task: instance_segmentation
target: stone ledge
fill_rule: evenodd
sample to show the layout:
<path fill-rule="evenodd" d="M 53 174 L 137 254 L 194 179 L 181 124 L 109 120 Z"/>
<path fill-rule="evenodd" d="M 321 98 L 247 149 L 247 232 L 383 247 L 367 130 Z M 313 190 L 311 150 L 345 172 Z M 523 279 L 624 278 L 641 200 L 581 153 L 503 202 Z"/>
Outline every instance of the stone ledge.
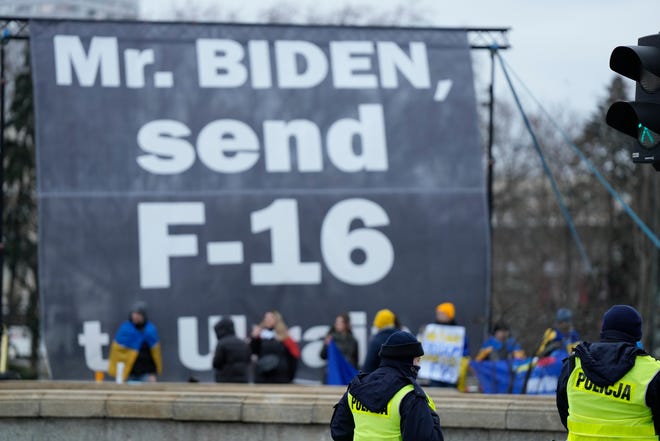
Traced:
<path fill-rule="evenodd" d="M 314 404 L 312 412 L 312 424 L 328 424 L 331 419 L 333 412 L 333 407 L 336 402 L 338 398 L 333 401 L 323 401 L 319 400 Z"/>
<path fill-rule="evenodd" d="M 176 396 L 168 394 L 163 395 L 157 394 L 140 394 L 139 392 L 133 395 L 124 394 L 120 395 L 111 394 L 106 398 L 107 417 L 112 418 L 162 419 L 165 420 L 174 419 L 174 411 L 173 406 Z"/>
<path fill-rule="evenodd" d="M 551 401 L 537 402 L 534 406 L 530 406 L 529 403 L 522 403 L 512 402 L 508 405 L 506 415 L 506 428 L 512 430 L 529 430 L 531 420 L 534 424 L 554 431 L 564 431 L 565 429 L 561 423 L 556 406 L 554 396 Z"/>
<path fill-rule="evenodd" d="M 473 401 L 467 400 L 449 400 L 440 403 L 434 398 L 442 426 L 461 428 L 474 428 L 476 423 L 480 427 L 486 429 L 506 429 L 506 407 L 498 403 L 490 403 L 483 400 L 477 400 Z"/>
<path fill-rule="evenodd" d="M 259 397 L 247 397 L 243 403 L 242 422 L 283 423 L 311 424 L 313 420 L 314 397 L 302 397 L 298 395 L 284 395 L 269 393 Z"/>
<path fill-rule="evenodd" d="M 0 418 L 34 418 L 40 416 L 40 399 L 38 394 L 31 393 L 29 394 L 12 397 L 0 397 Z"/>
<path fill-rule="evenodd" d="M 219 422 L 226 423 L 257 423 L 315 425 L 327 425 L 331 418 L 333 407 L 345 391 L 345 387 L 293 385 L 226 385 L 214 384 L 164 383 L 137 385 L 118 385 L 113 383 L 18 381 L 0 382 L 0 419 L 15 418 L 89 418 Z M 498 430 L 564 432 L 555 407 L 555 398 L 551 396 L 461 394 L 450 390 L 425 388 L 435 402 L 444 428 Z"/>
<path fill-rule="evenodd" d="M 243 404 L 242 400 L 235 397 L 219 397 L 215 398 L 209 397 L 197 397 L 185 396 L 176 398 L 173 404 L 173 419 L 183 421 L 213 421 L 240 422 Z"/>
<path fill-rule="evenodd" d="M 65 396 L 60 393 L 44 393 L 40 400 L 40 409 L 39 416 L 43 417 L 84 418 L 101 418 L 107 416 L 106 401 L 106 396 L 103 394 L 84 392 L 71 392 Z"/>

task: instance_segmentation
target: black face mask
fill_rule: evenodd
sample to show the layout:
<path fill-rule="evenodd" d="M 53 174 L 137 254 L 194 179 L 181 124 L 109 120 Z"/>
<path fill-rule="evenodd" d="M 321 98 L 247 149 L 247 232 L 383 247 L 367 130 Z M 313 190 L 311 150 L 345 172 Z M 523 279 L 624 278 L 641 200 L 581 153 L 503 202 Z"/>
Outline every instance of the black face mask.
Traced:
<path fill-rule="evenodd" d="M 412 371 L 413 378 L 415 378 L 416 379 L 421 368 L 420 366 L 416 366 L 414 365 L 410 367 L 411 373 Z"/>

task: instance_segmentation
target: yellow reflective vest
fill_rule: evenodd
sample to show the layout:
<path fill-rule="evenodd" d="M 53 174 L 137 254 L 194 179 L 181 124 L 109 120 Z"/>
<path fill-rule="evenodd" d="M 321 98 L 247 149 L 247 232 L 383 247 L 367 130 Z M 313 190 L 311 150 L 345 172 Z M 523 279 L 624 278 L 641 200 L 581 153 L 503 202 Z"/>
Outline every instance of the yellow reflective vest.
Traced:
<path fill-rule="evenodd" d="M 411 383 L 402 388 L 391 398 L 386 407 L 382 412 L 374 412 L 368 409 L 349 392 L 347 397 L 349 405 L 355 424 L 353 441 L 381 440 L 401 441 L 402 439 L 400 428 L 400 422 L 401 418 L 399 409 L 401 402 L 406 395 L 415 389 Z M 427 403 L 432 410 L 436 410 L 434 403 L 430 397 L 426 395 Z"/>
<path fill-rule="evenodd" d="M 568 415 L 567 421 L 568 435 L 567 441 L 582 441 L 598 439 L 614 439 L 659 440 L 654 427 L 651 409 L 644 403 L 648 385 L 660 369 L 660 362 L 647 354 L 646 356 L 637 356 L 633 368 L 613 385 L 602 387 L 595 384 L 587 378 L 582 368 L 580 359 L 575 356 L 575 367 L 569 377 L 567 385 Z"/>

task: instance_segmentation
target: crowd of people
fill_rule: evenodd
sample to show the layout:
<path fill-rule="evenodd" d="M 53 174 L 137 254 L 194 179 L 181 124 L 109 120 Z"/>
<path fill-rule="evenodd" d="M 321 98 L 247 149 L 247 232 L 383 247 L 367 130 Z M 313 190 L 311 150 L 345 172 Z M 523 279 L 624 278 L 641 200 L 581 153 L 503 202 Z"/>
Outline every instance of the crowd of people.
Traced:
<path fill-rule="evenodd" d="M 535 357 L 550 357 L 558 351 L 568 355 L 561 360 L 562 366 L 555 391 L 557 412 L 568 433 L 567 441 L 575 441 L 603 439 L 616 440 L 658 440 L 660 432 L 660 362 L 644 350 L 641 344 L 642 332 L 642 317 L 636 309 L 628 305 L 614 305 L 603 315 L 599 342 L 579 342 L 579 337 L 572 327 L 572 312 L 566 309 L 557 310 L 555 325 L 546 330 Z M 423 391 L 417 380 L 425 350 L 415 336 L 404 331 L 394 331 L 380 347 L 381 361 L 378 368 L 370 373 L 360 373 L 353 378 L 344 394 L 335 406 L 330 427 L 332 440 L 343 441 L 358 439 L 444 440 L 443 433 L 433 400 Z M 508 325 L 499 322 L 494 326 L 493 334 L 479 351 L 479 358 L 500 361 L 522 356 L 520 346 L 510 337 Z M 447 322 L 447 318 L 438 313 L 438 323 Z M 448 307 L 439 305 L 438 312 Z"/>
<path fill-rule="evenodd" d="M 457 360 L 469 357 L 469 345 L 464 328 L 457 323 L 455 305 L 445 301 L 435 308 L 435 322 L 427 324 L 415 336 L 401 325 L 394 312 L 388 309 L 378 310 L 373 321 L 374 332 L 369 343 L 364 363 L 358 372 L 358 342 L 352 333 L 349 314 L 338 314 L 323 342 L 319 357 L 328 361 L 335 352 L 354 370 L 347 381 L 348 387 L 335 407 L 331 420 L 332 440 L 373 439 L 415 439 L 444 440 L 439 417 L 432 399 L 422 388 L 422 384 L 434 387 L 459 387 L 460 379 Z M 546 330 L 534 355 L 535 359 L 561 354 L 561 368 L 555 392 L 558 413 L 570 440 L 595 439 L 658 439 L 660 428 L 660 363 L 642 348 L 642 318 L 637 310 L 627 305 L 615 305 L 604 314 L 599 342 L 582 342 L 572 323 L 572 312 L 564 308 L 558 309 L 554 325 Z M 217 341 L 213 361 L 216 382 L 248 383 L 252 366 L 254 383 L 290 383 L 294 380 L 301 349 L 290 335 L 283 317 L 276 311 L 267 311 L 247 340 L 236 337 L 233 320 L 224 317 L 215 326 Z M 145 303 L 137 302 L 118 330 L 111 347 L 109 373 L 126 381 L 153 382 L 163 367 L 157 329 L 148 318 Z M 508 323 L 498 321 L 474 358 L 474 362 L 497 362 L 523 359 L 526 355 L 512 335 Z M 427 365 L 445 361 L 450 365 L 447 369 L 425 368 L 423 356 L 430 356 Z M 444 339 L 449 349 L 446 353 L 438 352 L 434 344 Z"/>
<path fill-rule="evenodd" d="M 214 326 L 217 342 L 213 357 L 213 366 L 216 382 L 254 383 L 288 383 L 294 380 L 301 353 L 298 343 L 290 336 L 285 320 L 279 312 L 273 310 L 265 313 L 260 323 L 254 326 L 248 339 L 237 337 L 232 319 L 223 318 Z M 145 302 L 137 302 L 130 311 L 128 319 L 120 326 L 111 347 L 108 373 L 125 381 L 155 381 L 162 369 L 159 339 L 155 325 L 148 319 Z M 345 313 L 338 314 L 324 339 L 319 355 L 322 360 L 328 360 L 328 352 L 331 345 L 355 372 L 360 371 L 367 373 L 377 370 L 381 363 L 381 347 L 391 335 L 402 329 L 410 331 L 401 324 L 395 312 L 389 309 L 377 310 L 372 323 L 373 329 L 361 366 L 358 342 L 352 331 L 349 314 Z M 461 387 L 461 380 L 467 368 L 466 360 L 470 359 L 470 347 L 465 329 L 457 322 L 455 305 L 450 302 L 442 302 L 435 309 L 435 320 L 419 329 L 416 337 L 422 341 L 437 339 L 437 335 L 444 335 L 454 328 L 459 334 L 451 335 L 452 340 L 461 341 L 455 355 L 446 359 L 446 363 L 457 363 L 462 366 L 449 374 L 431 375 L 423 383 L 436 387 Z M 509 325 L 503 321 L 498 321 L 473 359 L 477 362 L 522 359 L 526 356 L 520 345 L 512 335 Z M 570 310 L 563 308 L 557 311 L 555 324 L 546 330 L 534 355 L 538 357 L 547 356 L 558 350 L 570 353 L 579 341 L 579 335 L 572 326 L 572 315 Z M 324 371 L 322 381 L 328 384 L 328 372 Z"/>

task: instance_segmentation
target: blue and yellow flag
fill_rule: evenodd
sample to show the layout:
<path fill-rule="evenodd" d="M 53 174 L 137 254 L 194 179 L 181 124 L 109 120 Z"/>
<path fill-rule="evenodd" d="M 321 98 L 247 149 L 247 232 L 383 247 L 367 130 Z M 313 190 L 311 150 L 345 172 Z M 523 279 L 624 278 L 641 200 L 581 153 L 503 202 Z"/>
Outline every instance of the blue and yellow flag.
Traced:
<path fill-rule="evenodd" d="M 146 342 L 151 352 L 158 375 L 162 370 L 162 357 L 158 333 L 155 326 L 150 322 L 146 323 L 143 329 L 137 329 L 128 319 L 120 327 L 111 346 L 109 359 L 108 374 L 114 377 L 117 375 L 117 363 L 121 362 L 125 365 L 122 379 L 126 380 L 134 364 L 143 343 Z"/>
<path fill-rule="evenodd" d="M 358 372 L 346 359 L 339 350 L 334 341 L 330 341 L 327 350 L 327 385 L 347 385 Z"/>
<path fill-rule="evenodd" d="M 515 394 L 554 395 L 562 366 L 562 361 L 569 353 L 559 351 L 550 356 L 541 358 L 532 357 L 521 359 L 490 361 L 470 361 L 470 367 L 478 380 L 481 393 L 494 394 L 500 393 Z"/>

